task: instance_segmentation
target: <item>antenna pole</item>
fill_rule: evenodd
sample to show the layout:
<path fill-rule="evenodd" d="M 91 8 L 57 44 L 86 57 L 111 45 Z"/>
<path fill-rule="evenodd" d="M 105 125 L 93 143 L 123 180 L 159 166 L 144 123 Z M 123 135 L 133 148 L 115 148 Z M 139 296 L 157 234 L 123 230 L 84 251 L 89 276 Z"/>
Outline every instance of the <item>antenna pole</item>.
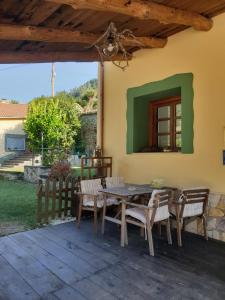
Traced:
<path fill-rule="evenodd" d="M 52 97 L 56 96 L 55 95 L 55 79 L 56 75 L 55 68 L 55 64 L 53 61 L 52 66 L 51 79 L 52 93 Z"/>

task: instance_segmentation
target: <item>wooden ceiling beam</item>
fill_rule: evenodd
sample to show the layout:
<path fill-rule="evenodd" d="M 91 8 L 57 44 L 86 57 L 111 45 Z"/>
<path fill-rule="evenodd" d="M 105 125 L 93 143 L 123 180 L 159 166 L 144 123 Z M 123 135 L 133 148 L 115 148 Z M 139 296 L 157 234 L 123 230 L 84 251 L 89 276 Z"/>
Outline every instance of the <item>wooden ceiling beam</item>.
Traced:
<path fill-rule="evenodd" d="M 140 19 L 145 20 L 156 20 L 163 24 L 177 24 L 181 25 L 190 26 L 198 30 L 207 31 L 211 29 L 213 25 L 213 21 L 195 12 L 170 7 L 150 1 L 136 0 L 83 0 L 45 0 L 49 2 L 54 2 L 58 4 L 64 4 L 72 6 L 75 9 L 87 9 L 99 11 L 103 11 L 117 13 L 126 15 Z"/>
<path fill-rule="evenodd" d="M 66 43 L 78 43 L 90 45 L 94 43 L 101 36 L 99 35 L 70 30 L 58 29 L 42 27 L 30 26 L 16 25 L 0 24 L 0 40 L 4 40 L 35 41 L 43 42 Z M 167 39 L 163 39 L 151 37 L 137 37 L 137 40 L 141 44 L 138 44 L 134 39 L 128 39 L 124 40 L 123 45 L 131 47 L 140 46 L 140 45 L 144 48 L 161 48 L 165 46 L 167 42 Z"/>
<path fill-rule="evenodd" d="M 93 50 L 87 50 L 89 51 L 79 52 L 80 51 L 74 52 L 42 52 L 38 51 L 34 52 L 26 51 L 0 51 L 0 64 L 7 64 L 28 63 L 39 63 L 62 62 L 92 62 L 96 61 L 96 62 L 100 61 L 99 55 L 98 55 L 97 51 Z M 116 61 L 120 61 L 124 60 L 122 56 L 118 55 L 115 59 Z M 104 60 L 107 61 L 107 59 Z"/>

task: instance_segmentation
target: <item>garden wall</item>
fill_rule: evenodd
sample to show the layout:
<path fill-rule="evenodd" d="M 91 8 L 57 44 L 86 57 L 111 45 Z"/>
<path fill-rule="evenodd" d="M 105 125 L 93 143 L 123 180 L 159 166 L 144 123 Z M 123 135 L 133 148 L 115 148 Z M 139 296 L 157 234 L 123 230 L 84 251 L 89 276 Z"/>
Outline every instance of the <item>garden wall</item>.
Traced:
<path fill-rule="evenodd" d="M 25 166 L 24 169 L 24 180 L 31 183 L 36 183 L 41 179 L 42 179 L 48 176 L 50 169 L 49 167 L 39 166 Z"/>

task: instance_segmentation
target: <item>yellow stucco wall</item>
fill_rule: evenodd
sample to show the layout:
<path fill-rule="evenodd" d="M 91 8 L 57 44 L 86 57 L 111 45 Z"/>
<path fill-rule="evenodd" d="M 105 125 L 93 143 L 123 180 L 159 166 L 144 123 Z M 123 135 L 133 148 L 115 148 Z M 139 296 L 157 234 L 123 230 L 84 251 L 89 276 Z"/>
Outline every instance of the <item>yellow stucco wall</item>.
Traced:
<path fill-rule="evenodd" d="M 25 134 L 23 130 L 23 120 L 4 119 L 0 119 L 0 154 L 3 154 L 5 151 L 5 134 Z"/>
<path fill-rule="evenodd" d="M 105 63 L 105 127 L 104 132 L 105 154 L 113 156 L 113 164 L 114 174 L 123 175 L 128 182 L 143 183 L 148 183 L 154 178 L 164 178 L 166 184 L 180 187 L 207 186 L 214 192 L 225 193 L 225 168 L 222 164 L 222 151 L 225 147 L 224 137 L 225 119 L 225 14 L 214 18 L 214 28 L 208 32 L 200 32 L 190 29 L 169 38 L 168 44 L 165 49 L 143 50 L 137 52 L 128 69 L 124 72 L 109 63 Z M 175 74 L 192 72 L 194 76 L 194 154 L 168 153 L 148 153 L 126 154 L 126 93 L 128 88 L 163 79 Z"/>

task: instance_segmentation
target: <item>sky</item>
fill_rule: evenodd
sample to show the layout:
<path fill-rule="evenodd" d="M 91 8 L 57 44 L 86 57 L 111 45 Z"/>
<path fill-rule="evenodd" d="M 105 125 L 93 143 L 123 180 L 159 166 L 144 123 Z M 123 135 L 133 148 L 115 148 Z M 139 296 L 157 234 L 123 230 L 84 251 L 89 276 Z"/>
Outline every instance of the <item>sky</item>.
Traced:
<path fill-rule="evenodd" d="M 21 103 L 26 103 L 36 97 L 43 95 L 50 96 L 51 94 L 51 71 L 52 65 L 49 63 L 43 63 L 39 64 L 0 64 L 0 99 L 13 99 L 18 101 Z M 55 93 L 63 90 L 67 91 L 82 84 L 91 79 L 97 78 L 98 70 L 98 63 L 55 63 L 56 78 L 55 79 Z"/>

